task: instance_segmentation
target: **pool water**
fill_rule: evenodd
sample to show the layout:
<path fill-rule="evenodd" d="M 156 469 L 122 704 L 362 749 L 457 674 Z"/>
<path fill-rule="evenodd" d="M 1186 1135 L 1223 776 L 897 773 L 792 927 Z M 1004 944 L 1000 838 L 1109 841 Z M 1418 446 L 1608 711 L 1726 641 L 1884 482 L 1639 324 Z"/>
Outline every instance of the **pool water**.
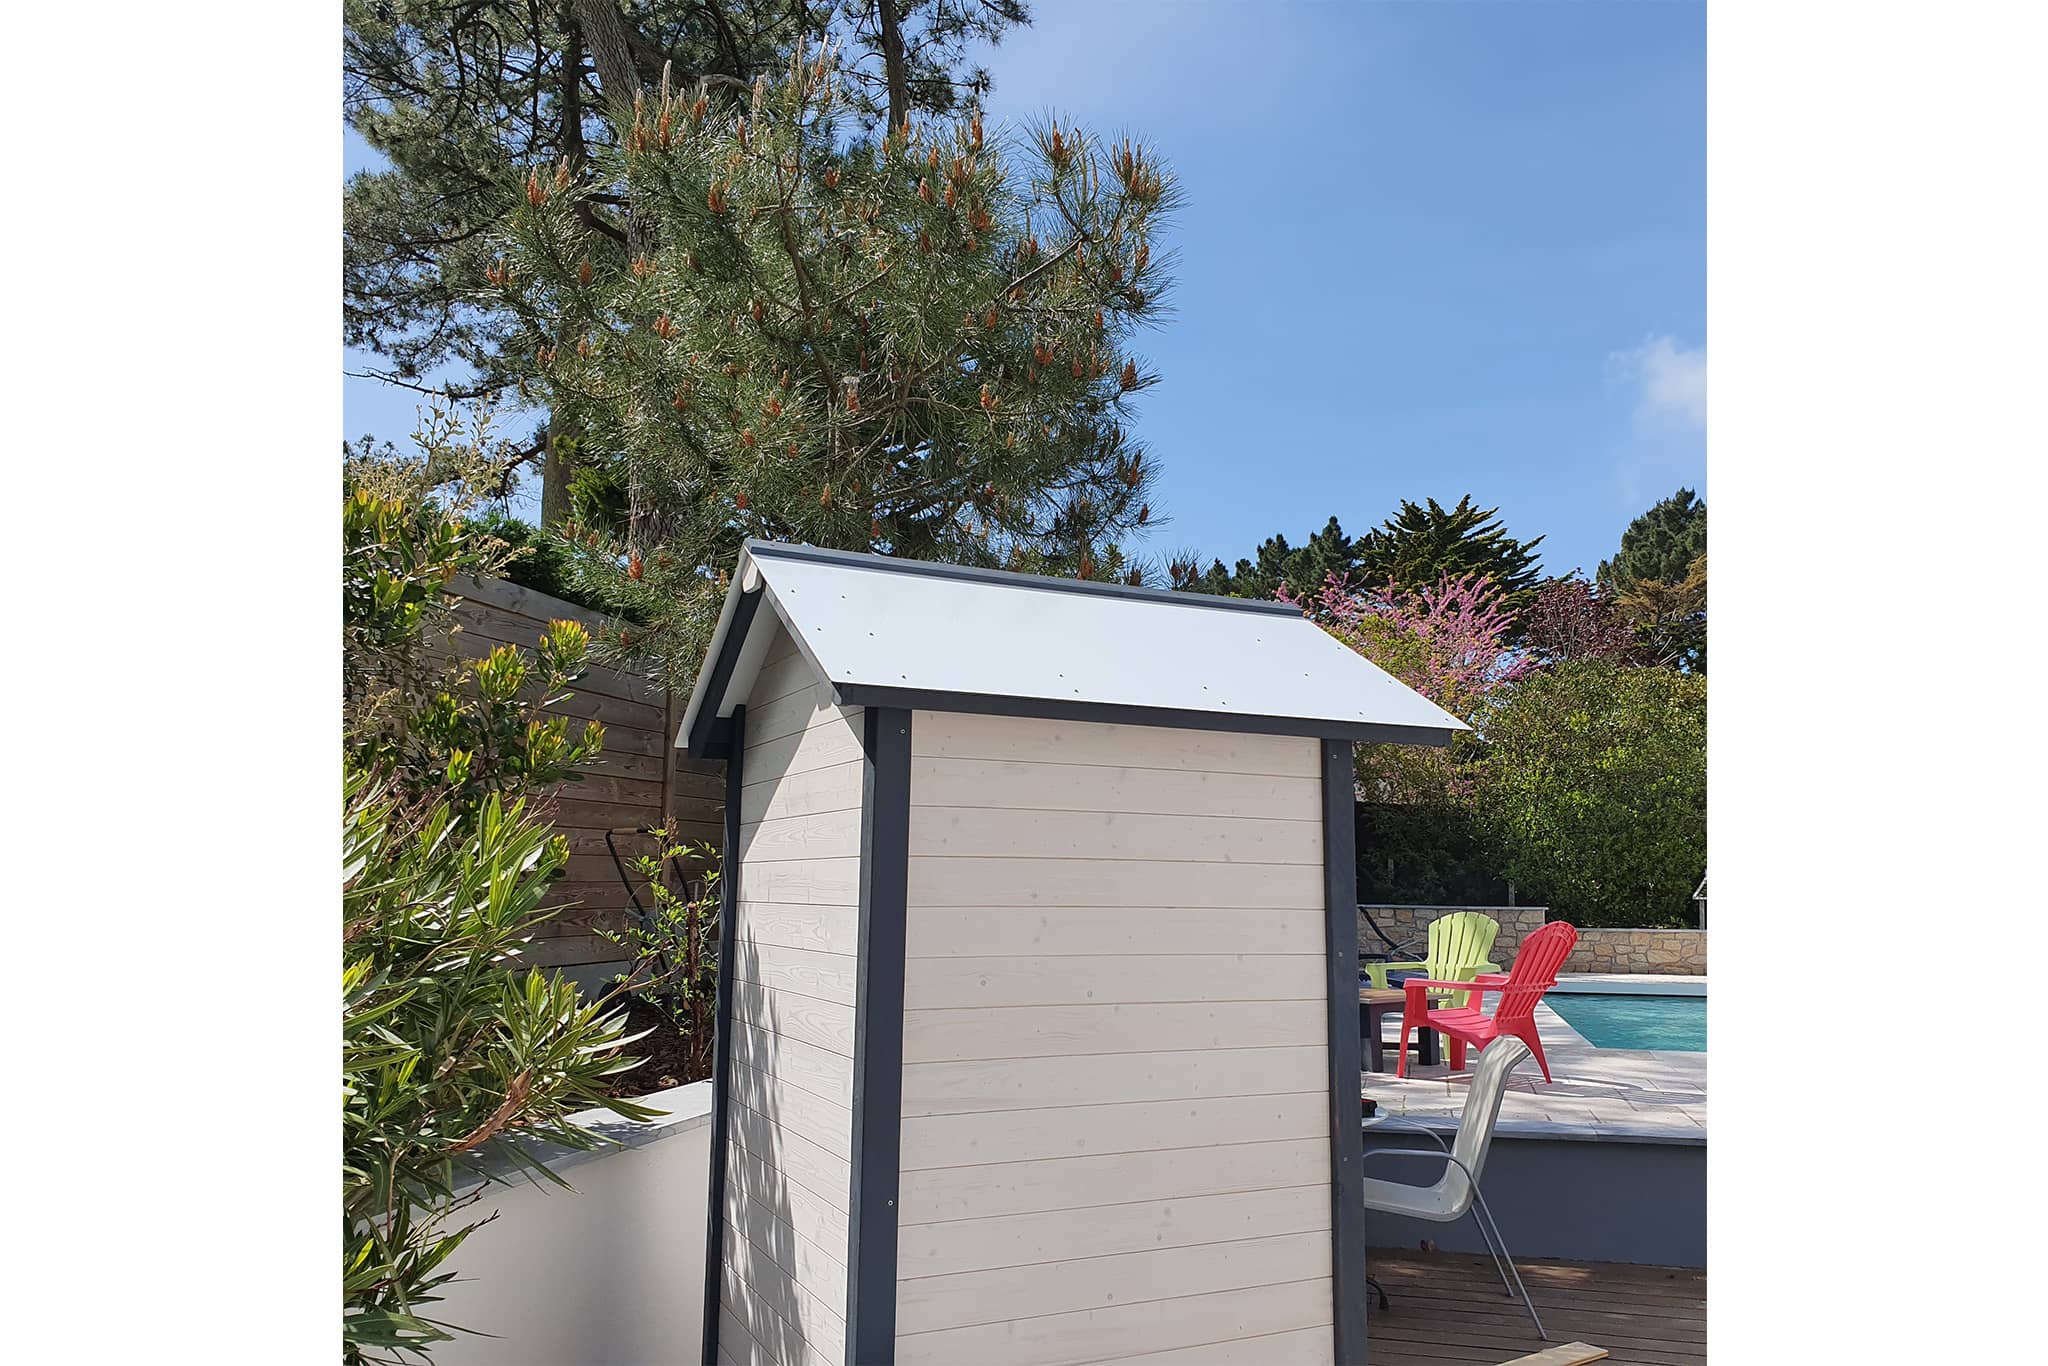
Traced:
<path fill-rule="evenodd" d="M 1704 997 L 1575 993 L 1552 991 L 1542 999 L 1595 1047 L 1616 1049 L 1706 1052 L 1706 1002 Z"/>

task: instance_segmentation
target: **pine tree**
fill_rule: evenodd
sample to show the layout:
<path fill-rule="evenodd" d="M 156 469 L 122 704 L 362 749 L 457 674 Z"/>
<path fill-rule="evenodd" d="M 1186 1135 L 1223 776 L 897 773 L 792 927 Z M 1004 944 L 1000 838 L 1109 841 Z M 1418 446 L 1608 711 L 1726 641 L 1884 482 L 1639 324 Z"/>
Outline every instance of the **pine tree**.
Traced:
<path fill-rule="evenodd" d="M 1110 146 L 1055 122 L 1004 148 L 976 116 L 893 127 L 879 140 L 844 137 L 845 87 L 831 59 L 797 57 L 781 82 L 758 81 L 746 107 L 718 106 L 703 85 L 650 91 L 584 171 L 565 161 L 532 168 L 487 272 L 490 305 L 517 320 L 517 345 L 536 358 L 530 392 L 618 457 L 629 486 L 630 522 L 622 538 L 586 528 L 584 567 L 623 612 L 648 624 L 624 643 L 658 671 L 686 679 L 702 655 L 724 570 L 746 536 L 1094 577 L 1122 569 L 1118 539 L 1152 523 L 1152 460 L 1127 433 L 1131 399 L 1156 380 L 1128 349 L 1134 331 L 1159 313 L 1168 263 L 1150 240 L 1177 196 L 1151 153 L 1129 141 Z M 585 216 L 590 184 L 623 187 L 641 238 L 629 257 Z"/>
<path fill-rule="evenodd" d="M 1642 580 L 1674 585 L 1687 578 L 1693 561 L 1707 552 L 1707 507 L 1691 489 L 1682 488 L 1636 517 L 1623 532 L 1616 558 L 1600 562 L 1595 578 L 1603 588 L 1624 593 Z"/>
<path fill-rule="evenodd" d="M 621 189 L 590 174 L 612 142 L 606 102 L 627 106 L 670 67 L 679 81 L 703 80 L 714 105 L 744 100 L 756 76 L 781 70 L 796 46 L 835 34 L 859 55 L 845 70 L 841 107 L 851 120 L 873 126 L 890 110 L 945 113 L 979 100 L 989 88 L 989 73 L 964 61 L 970 45 L 996 41 L 1008 26 L 1029 21 L 1019 0 L 553 0 L 344 0 L 344 118 L 390 167 L 355 175 L 344 186 L 344 342 L 381 358 L 375 377 L 456 399 L 503 396 L 533 374 L 532 353 L 506 345 L 517 329 L 487 298 L 492 234 L 519 203 L 524 169 L 542 161 L 570 164 L 578 214 L 606 256 L 629 256 L 630 217 L 619 214 Z M 556 423 L 536 434 L 526 454 L 544 461 L 543 520 L 551 526 L 571 509 L 569 451 L 584 434 Z M 466 374 L 453 384 L 429 382 L 445 368 Z"/>

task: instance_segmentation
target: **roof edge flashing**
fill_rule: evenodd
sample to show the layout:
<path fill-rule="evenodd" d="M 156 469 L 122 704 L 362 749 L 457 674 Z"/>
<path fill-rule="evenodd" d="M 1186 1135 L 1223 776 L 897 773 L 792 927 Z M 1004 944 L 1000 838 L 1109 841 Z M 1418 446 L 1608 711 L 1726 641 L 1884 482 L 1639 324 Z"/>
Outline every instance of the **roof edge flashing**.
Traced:
<path fill-rule="evenodd" d="M 1249 599 L 1021 573 L 994 569 L 937 563 L 890 556 L 749 539 L 744 546 L 749 556 L 773 559 L 780 558 L 859 567 L 888 572 L 990 584 L 994 586 L 1123 598 L 1183 607 L 1252 612 L 1293 617 L 1303 615 L 1297 607 L 1275 600 Z"/>

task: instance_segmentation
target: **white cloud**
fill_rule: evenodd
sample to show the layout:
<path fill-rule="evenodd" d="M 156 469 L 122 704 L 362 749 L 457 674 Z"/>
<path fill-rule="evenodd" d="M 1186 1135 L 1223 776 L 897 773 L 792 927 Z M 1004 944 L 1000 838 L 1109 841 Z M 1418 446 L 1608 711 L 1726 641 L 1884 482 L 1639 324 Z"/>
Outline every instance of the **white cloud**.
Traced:
<path fill-rule="evenodd" d="M 1652 336 L 1633 349 L 1610 354 L 1609 367 L 1617 377 L 1637 387 L 1636 419 L 1645 426 L 1678 425 L 1704 431 L 1707 413 L 1707 355 L 1705 347 L 1687 348 L 1668 336 Z"/>

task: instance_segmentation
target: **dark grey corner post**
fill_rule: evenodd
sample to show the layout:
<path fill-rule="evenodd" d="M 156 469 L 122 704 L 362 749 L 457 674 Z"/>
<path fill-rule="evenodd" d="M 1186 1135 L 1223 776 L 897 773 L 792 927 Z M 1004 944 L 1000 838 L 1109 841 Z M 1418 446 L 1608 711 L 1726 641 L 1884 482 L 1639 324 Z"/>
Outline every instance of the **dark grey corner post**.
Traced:
<path fill-rule="evenodd" d="M 739 852 L 743 774 L 745 707 L 735 707 L 730 720 L 720 884 L 721 899 L 714 1021 L 713 1079 L 706 1228 L 704 1307 L 702 1326 L 702 1362 L 716 1363 L 723 1251 L 732 1004 L 740 875 Z"/>
<path fill-rule="evenodd" d="M 846 1334 L 848 1366 L 885 1366 L 895 1360 L 899 1169 L 910 781 L 911 713 L 908 709 L 870 706 L 864 710 L 864 766 L 859 915 Z"/>
<path fill-rule="evenodd" d="M 1357 903 L 1355 775 L 1351 740 L 1321 740 L 1328 973 L 1328 1048 L 1331 1108 L 1331 1174 L 1335 1355 L 1338 1366 L 1366 1366 L 1367 1352 L 1365 1240 L 1360 1110 L 1361 1046 L 1357 1000 Z"/>

